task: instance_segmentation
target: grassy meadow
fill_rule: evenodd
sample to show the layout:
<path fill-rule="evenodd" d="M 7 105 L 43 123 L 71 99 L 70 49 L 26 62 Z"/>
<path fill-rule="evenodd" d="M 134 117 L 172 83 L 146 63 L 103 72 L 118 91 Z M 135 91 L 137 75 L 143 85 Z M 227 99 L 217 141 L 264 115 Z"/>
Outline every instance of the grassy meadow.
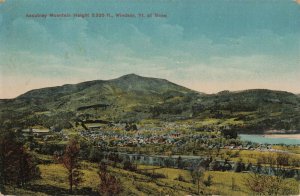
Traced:
<path fill-rule="evenodd" d="M 170 168 L 163 168 L 155 166 L 138 165 L 138 171 L 129 171 L 119 168 L 110 166 L 108 169 L 109 173 L 117 177 L 121 182 L 123 189 L 121 195 L 197 195 L 198 193 L 197 185 L 192 182 L 191 172 L 186 170 Z M 49 164 L 41 164 L 38 166 L 41 172 L 41 178 L 33 181 L 25 188 L 21 189 L 8 186 L 5 188 L 9 194 L 20 195 L 68 195 L 68 178 L 66 169 L 60 164 L 53 163 Z M 247 173 L 223 172 L 217 171 L 206 171 L 201 179 L 200 188 L 200 195 L 249 195 L 251 192 L 244 183 L 249 174 Z M 100 182 L 97 172 L 98 172 L 98 166 L 99 165 L 83 161 L 81 164 L 81 170 L 84 174 L 83 181 L 76 189 L 74 193 L 78 195 L 97 195 L 97 188 Z M 286 179 L 285 181 L 289 184 L 290 188 L 295 194 L 299 194 L 299 182 L 294 179 Z M 209 175 L 212 177 L 212 184 L 209 186 L 205 186 L 203 181 L 207 179 Z M 159 178 L 151 178 L 151 174 L 161 174 Z M 181 181 L 177 180 L 179 176 L 181 176 Z"/>

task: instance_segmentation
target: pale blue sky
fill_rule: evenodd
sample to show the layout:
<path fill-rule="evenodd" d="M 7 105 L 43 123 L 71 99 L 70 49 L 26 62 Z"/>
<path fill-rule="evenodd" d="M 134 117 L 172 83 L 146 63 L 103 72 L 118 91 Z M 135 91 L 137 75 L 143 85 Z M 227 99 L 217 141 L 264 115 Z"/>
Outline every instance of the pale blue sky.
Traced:
<path fill-rule="evenodd" d="M 264 88 L 290 91 L 300 94 L 300 5 L 292 0 L 6 0 L 0 7 L 0 75 L 1 79 L 0 92 L 0 98 L 7 98 L 14 97 L 31 89 L 97 79 L 109 79 L 130 73 L 134 73 L 145 76 L 165 78 L 171 81 L 202 92 L 212 93 L 224 90 L 239 90 L 251 88 Z M 167 18 L 112 18 L 108 19 L 92 18 L 45 18 L 26 18 L 26 14 L 75 13 L 98 13 L 145 13 L 160 13 L 167 14 Z"/>

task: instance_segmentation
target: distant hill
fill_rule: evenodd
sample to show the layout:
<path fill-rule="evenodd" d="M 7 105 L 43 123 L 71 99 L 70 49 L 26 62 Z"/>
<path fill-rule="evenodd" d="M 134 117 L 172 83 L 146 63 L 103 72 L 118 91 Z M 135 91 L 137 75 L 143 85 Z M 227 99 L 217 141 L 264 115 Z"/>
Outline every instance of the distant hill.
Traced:
<path fill-rule="evenodd" d="M 221 118 L 230 119 L 234 118 L 234 121 L 239 122 L 239 121 L 243 122 L 243 126 L 239 131 L 248 133 L 251 132 L 261 132 L 264 130 L 278 129 L 293 130 L 300 130 L 300 101 L 299 97 L 291 93 L 282 91 L 275 91 L 264 89 L 251 89 L 253 90 L 248 90 L 236 92 L 220 93 L 210 96 L 203 102 L 215 102 L 211 106 L 216 112 L 214 113 L 222 113 Z"/>
<path fill-rule="evenodd" d="M 143 77 L 133 74 L 129 74 L 113 80 L 98 80 L 74 84 L 32 90 L 14 99 L 0 100 L 0 105 L 1 123 L 8 128 L 14 126 L 25 127 L 37 124 L 48 127 L 58 124 L 63 127 L 67 127 L 71 126 L 72 122 L 84 119 L 95 119 L 113 122 L 127 121 L 137 122 L 143 119 L 149 119 L 154 118 L 166 121 L 193 119 L 199 121 L 204 121 L 207 119 L 217 119 L 219 123 L 215 126 L 229 125 L 242 131 L 249 132 L 253 132 L 271 129 L 300 129 L 300 97 L 289 92 L 258 89 L 235 92 L 225 91 L 215 94 L 206 94 L 194 91 L 163 79 Z"/>

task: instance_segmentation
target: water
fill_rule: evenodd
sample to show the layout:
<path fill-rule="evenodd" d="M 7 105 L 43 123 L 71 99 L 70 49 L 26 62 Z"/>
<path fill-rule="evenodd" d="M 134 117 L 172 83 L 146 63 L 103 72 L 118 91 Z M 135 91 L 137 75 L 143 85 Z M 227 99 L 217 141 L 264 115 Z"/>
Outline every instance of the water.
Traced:
<path fill-rule="evenodd" d="M 279 144 L 296 145 L 300 145 L 300 140 L 298 139 L 280 138 L 275 138 L 263 137 L 263 135 L 255 135 L 243 134 L 239 134 L 241 140 L 245 141 L 249 141 L 257 143 L 266 144 Z"/>

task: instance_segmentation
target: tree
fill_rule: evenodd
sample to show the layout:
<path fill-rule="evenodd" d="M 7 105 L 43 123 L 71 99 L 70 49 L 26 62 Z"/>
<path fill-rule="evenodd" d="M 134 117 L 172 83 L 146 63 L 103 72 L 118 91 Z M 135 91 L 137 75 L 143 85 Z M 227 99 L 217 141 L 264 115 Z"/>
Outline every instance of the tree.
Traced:
<path fill-rule="evenodd" d="M 6 132 L 1 134 L 0 141 L 0 172 L 1 188 L 3 193 L 4 185 L 11 181 L 13 176 L 16 176 L 15 171 L 15 164 L 17 160 L 18 151 L 21 147 L 20 143 L 16 142 L 15 136 L 10 132 Z"/>
<path fill-rule="evenodd" d="M 177 159 L 177 167 L 180 169 L 182 169 L 184 165 L 183 166 L 183 161 L 181 156 L 180 155 Z"/>
<path fill-rule="evenodd" d="M 266 165 L 269 170 L 269 173 L 273 173 L 276 176 L 282 177 L 284 177 L 282 178 L 289 177 L 290 170 L 291 172 L 295 167 L 296 166 L 294 162 L 293 158 L 290 154 L 284 153 L 268 153 L 270 154 L 263 155 L 258 158 L 257 162 L 258 162 L 261 164 Z"/>
<path fill-rule="evenodd" d="M 238 135 L 237 130 L 233 129 L 224 129 L 222 130 L 221 131 L 222 135 L 226 138 L 229 139 L 234 138 L 232 139 L 236 139 Z"/>
<path fill-rule="evenodd" d="M 136 165 L 133 164 L 130 160 L 126 160 L 123 165 L 123 169 L 126 170 L 132 171 L 136 171 L 137 169 Z"/>
<path fill-rule="evenodd" d="M 232 169 L 232 168 L 231 164 L 230 164 L 228 159 L 226 157 L 224 164 L 222 168 L 222 171 L 227 171 Z"/>
<path fill-rule="evenodd" d="M 138 129 L 136 124 L 130 123 L 126 123 L 125 128 L 126 131 L 137 131 Z"/>
<path fill-rule="evenodd" d="M 123 161 L 121 157 L 116 153 L 112 152 L 113 153 L 109 153 L 107 158 L 109 159 L 107 160 L 113 161 L 113 165 L 114 167 L 118 164 L 116 163 L 121 163 Z"/>
<path fill-rule="evenodd" d="M 219 162 L 217 160 L 213 160 L 209 165 L 209 170 L 213 171 L 217 171 L 221 170 L 221 166 Z"/>
<path fill-rule="evenodd" d="M 259 169 L 258 169 L 253 173 L 249 173 L 248 179 L 246 178 L 245 182 L 249 189 L 256 194 L 269 195 L 288 195 L 295 194 L 289 185 L 284 179 L 294 166 L 289 163 L 291 158 L 289 154 L 283 153 L 279 153 L 275 154 L 271 153 L 266 155 L 261 156 L 258 160 Z M 261 164 L 264 164 L 264 169 L 268 171 L 267 174 L 261 174 L 262 170 Z"/>
<path fill-rule="evenodd" d="M 192 171 L 192 175 L 193 183 L 197 185 L 197 190 L 199 196 L 200 193 L 200 183 L 204 174 L 205 169 L 204 168 L 200 166 L 200 167 L 197 168 Z"/>
<path fill-rule="evenodd" d="M 171 157 L 167 157 L 169 158 L 164 159 L 164 164 L 166 167 L 170 167 L 173 166 L 173 159 Z"/>
<path fill-rule="evenodd" d="M 100 150 L 99 148 L 93 146 L 93 147 L 90 148 L 88 159 L 92 162 L 98 162 L 98 163 L 103 159 L 103 155 Z"/>
<path fill-rule="evenodd" d="M 214 176 L 208 175 L 207 180 L 204 181 L 204 185 L 208 187 L 212 185 L 212 181 L 213 177 Z"/>
<path fill-rule="evenodd" d="M 19 185 L 22 187 L 26 185 L 30 180 L 38 178 L 40 176 L 40 172 L 37 166 L 37 164 L 33 156 L 28 153 L 24 147 L 23 146 L 20 150 L 19 158 L 18 163 L 19 165 L 17 169 L 18 172 L 17 183 Z"/>
<path fill-rule="evenodd" d="M 236 186 L 235 179 L 236 178 L 232 177 L 231 184 L 231 189 L 234 190 L 236 189 Z"/>
<path fill-rule="evenodd" d="M 272 176 L 255 173 L 249 173 L 248 179 L 247 177 L 246 180 L 246 184 L 249 188 L 250 190 L 256 194 L 269 195 L 286 195 L 285 193 L 286 189 L 283 187 L 287 185 L 283 182 L 283 178 L 279 178 L 275 176 Z"/>
<path fill-rule="evenodd" d="M 246 171 L 251 171 L 252 169 L 252 165 L 253 167 L 252 163 L 248 163 L 248 164 L 245 168 Z"/>
<path fill-rule="evenodd" d="M 73 186 L 77 187 L 82 181 L 82 176 L 84 174 L 79 171 L 80 168 L 79 159 L 80 146 L 76 139 L 72 138 L 74 139 L 71 139 L 66 147 L 65 151 L 62 157 L 61 156 L 61 161 L 66 169 L 67 169 L 68 173 L 69 189 L 70 193 L 74 192 L 73 191 Z"/>
<path fill-rule="evenodd" d="M 177 178 L 174 180 L 183 181 L 181 182 L 186 182 L 186 181 L 183 175 L 179 174 Z"/>
<path fill-rule="evenodd" d="M 241 172 L 245 170 L 245 165 L 242 161 L 241 159 L 236 163 L 235 167 L 234 171 L 235 169 L 235 172 Z"/>
<path fill-rule="evenodd" d="M 6 184 L 16 185 L 23 187 L 32 180 L 38 178 L 40 174 L 37 164 L 32 155 L 28 153 L 22 142 L 17 138 L 15 133 L 11 132 L 4 131 L 0 136 L 0 191 L 5 193 L 4 186 Z"/>
<path fill-rule="evenodd" d="M 120 181 L 114 176 L 108 173 L 107 166 L 104 162 L 101 162 L 99 167 L 99 171 L 98 174 L 100 179 L 100 183 L 98 187 L 98 192 L 102 195 L 117 195 L 122 192 L 123 189 Z"/>

